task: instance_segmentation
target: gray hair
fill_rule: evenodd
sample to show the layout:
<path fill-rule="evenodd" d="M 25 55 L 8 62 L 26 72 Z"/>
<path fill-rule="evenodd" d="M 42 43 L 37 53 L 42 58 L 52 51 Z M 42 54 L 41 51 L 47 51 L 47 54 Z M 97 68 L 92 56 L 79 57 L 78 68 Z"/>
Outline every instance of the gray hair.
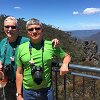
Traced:
<path fill-rule="evenodd" d="M 17 21 L 18 22 L 16 18 L 12 16 L 7 17 L 4 21 L 4 23 L 9 20 L 15 21 L 17 26 L 18 25 Z"/>
<path fill-rule="evenodd" d="M 33 19 L 29 19 L 26 24 L 26 28 L 28 28 L 28 26 L 33 25 L 40 25 L 42 28 L 42 24 L 38 19 L 32 18 Z"/>

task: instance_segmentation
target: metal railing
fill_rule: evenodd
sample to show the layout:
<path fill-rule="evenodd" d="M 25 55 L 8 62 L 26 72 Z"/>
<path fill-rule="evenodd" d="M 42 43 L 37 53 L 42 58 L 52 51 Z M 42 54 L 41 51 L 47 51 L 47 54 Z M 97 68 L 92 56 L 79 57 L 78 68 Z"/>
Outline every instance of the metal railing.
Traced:
<path fill-rule="evenodd" d="M 53 74 L 53 79 L 52 77 L 53 82 L 54 92 L 55 100 L 100 100 L 100 85 L 99 87 L 100 81 L 100 68 L 89 66 L 84 66 L 72 64 L 69 64 L 69 70 L 71 70 L 67 73 L 69 74 L 64 75 L 64 77 L 59 76 L 59 69 L 58 67 L 54 67 L 52 68 Z M 61 64 L 62 63 L 58 64 L 61 65 Z"/>

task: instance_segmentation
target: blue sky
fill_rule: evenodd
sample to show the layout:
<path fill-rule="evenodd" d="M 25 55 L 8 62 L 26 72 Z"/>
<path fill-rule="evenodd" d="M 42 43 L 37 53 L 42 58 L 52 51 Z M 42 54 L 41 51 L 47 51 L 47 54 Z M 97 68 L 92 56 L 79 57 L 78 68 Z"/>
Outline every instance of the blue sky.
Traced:
<path fill-rule="evenodd" d="M 96 29 L 100 29 L 100 0 L 1 0 L 0 3 L 0 14 L 11 15 L 16 17 L 17 18 L 25 18 L 25 20 L 27 20 L 31 18 L 36 18 L 43 22 L 44 23 L 48 25 L 51 25 L 65 31 L 70 30 L 75 30 Z"/>

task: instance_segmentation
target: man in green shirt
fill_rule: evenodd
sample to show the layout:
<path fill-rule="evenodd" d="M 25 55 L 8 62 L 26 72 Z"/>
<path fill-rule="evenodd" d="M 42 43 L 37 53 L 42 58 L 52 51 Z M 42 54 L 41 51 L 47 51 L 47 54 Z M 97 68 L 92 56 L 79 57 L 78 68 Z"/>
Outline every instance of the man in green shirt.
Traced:
<path fill-rule="evenodd" d="M 16 100 L 16 86 L 15 81 L 16 75 L 15 77 L 16 69 L 15 59 L 16 57 L 16 52 L 19 45 L 25 42 L 29 41 L 29 38 L 26 38 L 18 35 L 18 26 L 17 21 L 15 17 L 10 16 L 8 17 L 4 20 L 4 31 L 7 36 L 7 38 L 3 38 L 5 39 L 1 40 L 0 45 L 0 70 L 3 70 L 4 73 L 7 78 L 7 82 L 4 80 L 6 79 L 0 80 L 0 84 L 1 86 L 5 84 L 7 85 L 5 87 L 0 89 L 0 100 L 4 100 L 5 97 L 6 99 L 7 100 Z M 55 43 L 59 41 L 55 40 L 57 39 L 53 40 L 54 43 L 55 41 Z M 1 90 L 4 89 L 4 92 Z"/>
<path fill-rule="evenodd" d="M 58 47 L 53 48 L 52 43 L 51 41 L 44 40 L 43 37 L 43 29 L 42 24 L 39 20 L 32 18 L 34 19 L 30 19 L 26 24 L 27 34 L 28 35 L 30 39 L 31 40 L 19 46 L 17 54 L 17 58 L 16 63 L 17 63 L 16 80 L 17 93 L 18 95 L 17 100 L 22 100 L 24 97 L 24 100 L 53 100 L 53 94 L 51 86 L 51 65 L 52 59 L 56 56 L 57 56 L 63 59 L 63 63 L 60 69 L 60 75 L 63 75 L 67 73 L 68 71 L 68 65 L 71 59 L 70 55 L 69 55 L 62 50 L 61 47 L 57 46 Z M 23 89 L 23 94 L 22 93 L 22 87 Z M 23 83 L 23 87 L 22 86 Z M 23 96 L 22 98 L 22 94 Z"/>

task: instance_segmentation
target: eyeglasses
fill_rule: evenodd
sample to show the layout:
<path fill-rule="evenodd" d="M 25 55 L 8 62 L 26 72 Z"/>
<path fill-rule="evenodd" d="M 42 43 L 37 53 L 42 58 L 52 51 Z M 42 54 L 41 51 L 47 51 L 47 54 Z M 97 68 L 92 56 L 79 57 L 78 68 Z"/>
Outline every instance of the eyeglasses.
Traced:
<path fill-rule="evenodd" d="M 41 27 L 37 27 L 35 28 L 31 28 L 27 29 L 29 31 L 33 31 L 35 29 L 37 31 L 41 30 Z"/>
<path fill-rule="evenodd" d="M 16 29 L 16 26 L 4 26 L 6 28 L 10 28 L 11 27 L 11 29 Z"/>

